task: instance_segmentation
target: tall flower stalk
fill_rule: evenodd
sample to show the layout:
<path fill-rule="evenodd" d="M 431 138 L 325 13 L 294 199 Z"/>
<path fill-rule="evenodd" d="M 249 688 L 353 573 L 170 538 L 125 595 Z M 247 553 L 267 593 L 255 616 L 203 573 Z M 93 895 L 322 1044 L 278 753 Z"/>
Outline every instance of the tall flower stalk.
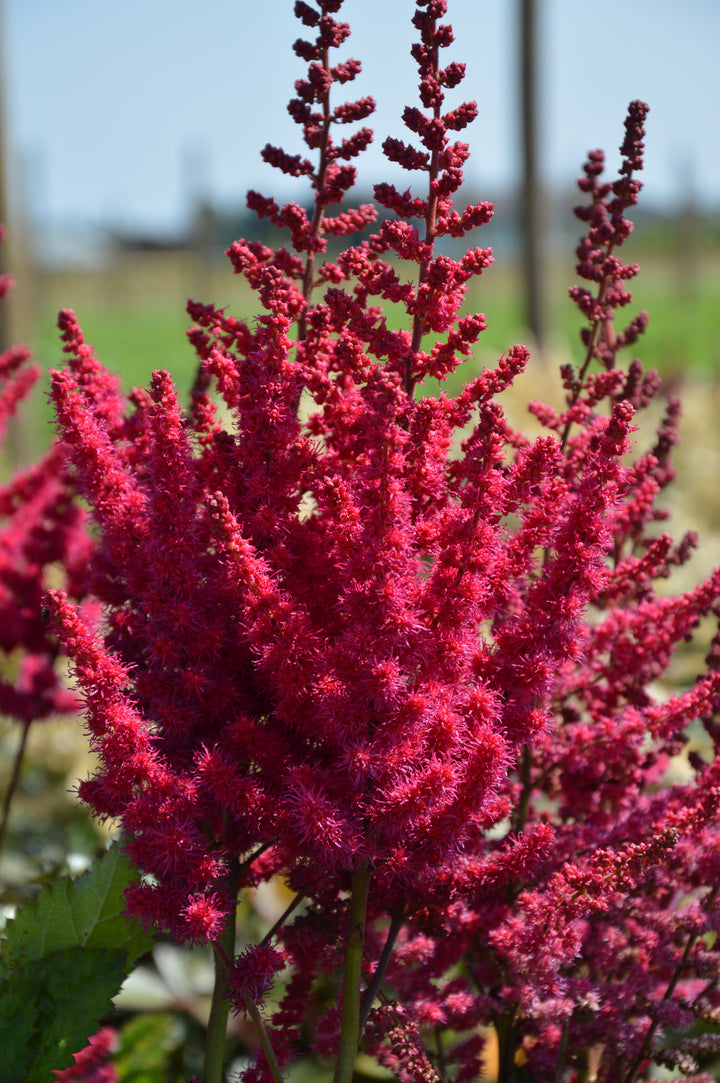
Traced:
<path fill-rule="evenodd" d="M 65 455 L 98 531 L 86 585 L 104 606 L 102 635 L 61 590 L 47 596 L 54 625 L 73 664 L 99 766 L 79 792 L 98 817 L 120 818 L 128 850 L 144 877 L 127 892 L 128 911 L 179 941 L 213 944 L 218 979 L 205 1064 L 205 1083 L 222 1080 L 225 1005 L 252 1018 L 262 1039 L 245 1080 L 278 1080 L 304 1049 L 335 1058 L 337 1083 L 350 1081 L 359 1044 L 403 1079 L 478 1079 L 487 1032 L 499 1036 L 501 1078 L 565 1079 L 597 1062 L 596 1078 L 630 1080 L 661 1052 L 661 1029 L 720 1008 L 709 972 L 715 916 L 717 767 L 699 759 L 691 785 L 667 787 L 663 773 L 698 718 L 714 741 L 720 692 L 715 654 L 692 688 L 659 700 L 652 688 L 700 617 L 717 611 L 720 575 L 680 598 L 656 596 L 655 582 L 688 557 L 693 541 L 652 536 L 656 497 L 668 481 L 677 410 L 672 403 L 653 452 L 630 459 L 635 415 L 658 390 L 654 377 L 615 366 L 617 353 L 643 331 L 644 315 L 618 335 L 612 324 L 632 273 L 616 255 L 631 228 L 623 213 L 636 200 L 646 106 L 631 104 L 619 182 L 600 185 L 601 157 L 592 155 L 581 187 L 592 198 L 577 271 L 598 288 L 573 293 L 587 321 L 584 361 L 564 371 L 566 409 L 532 405 L 548 432 L 533 442 L 507 425 L 498 398 L 529 360 L 518 345 L 456 395 L 422 396 L 425 380 L 444 381 L 471 353 L 485 325 L 485 315 L 463 313 L 469 283 L 491 264 L 491 250 L 474 247 L 455 260 L 443 247 L 491 219 L 491 204 L 454 207 L 469 146 L 455 138 L 478 114 L 472 101 L 447 109 L 445 95 L 463 82 L 464 64 L 440 60 L 453 41 L 444 0 L 417 0 L 413 21 L 421 103 L 402 114 L 410 140 L 385 139 L 385 157 L 423 179 L 421 195 L 378 183 L 374 201 L 388 213 L 371 236 L 352 245 L 349 238 L 376 221 L 376 208 L 338 209 L 356 179 L 351 161 L 371 142 L 365 127 L 336 144 L 333 131 L 371 115 L 372 98 L 334 105 L 330 92 L 360 72 L 358 61 L 330 62 L 350 30 L 335 18 L 343 0 L 297 1 L 294 13 L 315 38 L 294 44 L 309 68 L 288 107 L 315 161 L 267 145 L 264 160 L 313 186 L 313 211 L 250 193 L 249 206 L 290 234 L 290 249 L 237 240 L 227 254 L 257 294 L 260 314 L 251 325 L 209 305 L 189 305 L 200 372 L 187 414 L 166 371 L 124 404 L 68 311 L 60 319 L 71 366 L 53 374 L 52 391 Z M 301 901 L 264 941 L 236 949 L 233 918 L 240 893 L 280 875 Z M 337 259 L 326 258 L 329 236 L 349 239 Z M 334 985 L 329 1003 L 316 1004 L 320 977 Z M 270 1008 L 265 1003 L 279 974 L 285 990 Z"/>

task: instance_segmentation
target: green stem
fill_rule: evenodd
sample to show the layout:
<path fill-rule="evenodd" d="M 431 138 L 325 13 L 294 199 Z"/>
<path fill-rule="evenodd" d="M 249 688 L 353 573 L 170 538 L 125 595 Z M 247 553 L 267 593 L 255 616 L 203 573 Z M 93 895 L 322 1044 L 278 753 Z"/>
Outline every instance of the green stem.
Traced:
<path fill-rule="evenodd" d="M 271 1044 L 269 1036 L 261 1015 L 254 1000 L 247 993 L 244 998 L 245 1007 L 256 1028 L 274 1083 L 283 1083 L 280 1067 Z"/>
<path fill-rule="evenodd" d="M 20 780 L 20 775 L 30 727 L 33 721 L 31 720 L 24 723 L 19 744 L 14 761 L 13 768 L 4 799 L 0 816 L 0 853 L 4 846 L 8 825 L 11 803 Z"/>
<path fill-rule="evenodd" d="M 353 873 L 350 906 L 350 925 L 346 953 L 340 1044 L 333 1083 L 351 1083 L 360 1035 L 360 991 L 362 976 L 362 961 L 366 913 L 370 879 L 370 868 L 363 862 Z"/>
<path fill-rule="evenodd" d="M 224 1083 L 224 1059 L 229 1006 L 230 970 L 235 952 L 236 918 L 236 909 L 234 906 L 218 938 L 213 944 L 215 978 L 206 1038 L 203 1078 L 204 1083 Z M 231 896 L 234 900 L 237 892 L 238 869 L 230 875 Z"/>

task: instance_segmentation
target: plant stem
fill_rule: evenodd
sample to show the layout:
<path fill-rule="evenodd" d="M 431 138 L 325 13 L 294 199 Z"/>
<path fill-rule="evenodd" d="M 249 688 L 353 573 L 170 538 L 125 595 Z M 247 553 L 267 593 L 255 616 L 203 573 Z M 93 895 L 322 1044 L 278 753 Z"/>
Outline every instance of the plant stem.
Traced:
<path fill-rule="evenodd" d="M 367 988 L 362 1001 L 359 1024 L 360 1032 L 363 1030 L 385 975 L 396 940 L 404 919 L 404 911 L 398 911 L 393 915 L 384 948 L 375 972 Z"/>
<path fill-rule="evenodd" d="M 255 1002 L 247 993 L 244 998 L 245 1007 L 257 1030 L 259 1039 L 267 1061 L 270 1072 L 275 1083 L 283 1083 L 280 1067 L 271 1044 L 269 1036 L 261 1015 Z"/>
<path fill-rule="evenodd" d="M 29 732 L 32 720 L 24 722 L 19 745 L 14 760 L 12 773 L 4 799 L 0 816 L 0 853 L 4 846 L 7 830 L 11 803 L 20 779 L 21 770 Z"/>
<path fill-rule="evenodd" d="M 277 920 L 269 931 L 266 933 L 261 942 L 263 945 L 270 942 L 275 935 L 295 909 L 305 900 L 305 894 L 297 894 L 283 913 Z"/>
<path fill-rule="evenodd" d="M 353 873 L 350 906 L 350 926 L 347 944 L 340 1043 L 333 1083 L 351 1083 L 360 1034 L 360 989 L 362 974 L 362 963 L 365 923 L 370 877 L 370 868 L 363 862 Z"/>
<path fill-rule="evenodd" d="M 236 907 L 234 906 L 217 940 L 213 943 L 214 957 L 214 985 L 206 1038 L 203 1078 L 204 1083 L 223 1083 L 224 1077 L 223 1069 L 228 1015 L 230 1006 L 229 995 L 230 969 L 235 951 L 236 917 Z M 230 884 L 231 896 L 234 900 L 237 893 L 238 871 L 236 868 L 230 875 Z"/>
<path fill-rule="evenodd" d="M 569 1032 L 569 1025 L 568 1020 L 564 1020 L 562 1030 L 561 1041 L 556 1064 L 556 1069 L 554 1079 L 554 1083 L 561 1083 L 565 1065 L 565 1058 L 567 1051 Z"/>
<path fill-rule="evenodd" d="M 498 1066 L 497 1083 L 511 1083 L 514 1073 L 515 1039 L 515 1032 L 514 1023 L 515 1009 L 513 1008 L 496 1018 L 495 1027 L 498 1038 Z"/>

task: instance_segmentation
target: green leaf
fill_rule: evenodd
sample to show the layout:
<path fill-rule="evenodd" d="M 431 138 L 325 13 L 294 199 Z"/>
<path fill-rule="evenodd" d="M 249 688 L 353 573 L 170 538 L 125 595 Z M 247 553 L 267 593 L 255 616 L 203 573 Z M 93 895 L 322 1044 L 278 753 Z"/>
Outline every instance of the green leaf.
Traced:
<path fill-rule="evenodd" d="M 73 1064 L 73 1054 L 83 1049 L 105 1015 L 112 1011 L 112 997 L 116 995 L 134 960 L 154 945 L 137 922 L 124 916 L 124 892 L 135 874 L 128 860 L 116 843 L 91 870 L 76 880 L 67 878 L 46 887 L 7 924 L 0 946 L 0 1083 L 50 1083 L 53 1071 Z"/>
<path fill-rule="evenodd" d="M 38 995 L 42 980 L 42 963 L 28 961 L 12 974 L 11 984 L 4 981 L 0 987 L 0 1048 L 2 1052 L 0 1059 L 0 1083 L 15 1083 L 19 1080 L 28 1078 L 28 1068 L 34 1056 L 33 1038 L 37 1030 L 38 1006 Z"/>
<path fill-rule="evenodd" d="M 69 1067 L 73 1062 L 73 1054 L 85 1047 L 90 1036 L 97 1031 L 103 1017 L 112 1010 L 112 997 L 117 991 L 125 976 L 126 958 L 124 951 L 91 950 L 75 947 L 37 960 L 21 959 L 12 972 L 8 988 L 0 995 L 0 1083 L 19 1083 L 30 1080 L 40 1083 L 51 1083 L 53 1070 Z"/>
<path fill-rule="evenodd" d="M 153 942 L 136 921 L 124 916 L 124 891 L 133 880 L 135 874 L 129 861 L 118 844 L 114 844 L 103 856 L 94 868 L 74 881 L 67 877 L 44 889 L 36 899 L 27 904 L 7 926 L 2 951 L 6 957 L 40 959 L 48 954 L 77 946 L 92 949 L 123 950 L 129 963 L 152 948 Z"/>

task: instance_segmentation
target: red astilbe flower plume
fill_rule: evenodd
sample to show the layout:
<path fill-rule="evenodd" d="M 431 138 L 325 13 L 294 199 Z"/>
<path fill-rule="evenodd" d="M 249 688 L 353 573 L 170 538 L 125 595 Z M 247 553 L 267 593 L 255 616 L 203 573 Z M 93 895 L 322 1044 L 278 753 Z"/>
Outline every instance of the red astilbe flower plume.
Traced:
<path fill-rule="evenodd" d="M 282 247 L 276 250 L 254 242 L 236 241 L 227 252 L 236 272 L 243 275 L 253 287 L 259 287 L 267 269 L 278 270 L 287 288 L 291 314 L 299 321 L 299 338 L 305 335 L 306 308 L 315 288 L 326 281 L 342 281 L 345 275 L 329 260 L 317 266 L 318 257 L 327 251 L 327 237 L 346 237 L 364 229 L 376 219 L 376 208 L 371 204 L 348 207 L 328 215 L 328 208 L 342 204 L 356 182 L 357 169 L 350 163 L 372 143 L 373 131 L 365 125 L 337 142 L 332 133 L 369 118 L 375 110 L 375 100 L 368 96 L 334 105 L 330 98 L 334 87 L 354 81 L 361 71 L 361 63 L 353 58 L 331 65 L 331 51 L 340 48 L 350 35 L 350 26 L 334 18 L 344 0 L 318 0 L 318 8 L 298 0 L 293 10 L 305 31 L 314 32 L 314 39 L 298 38 L 292 47 L 297 56 L 308 62 L 307 77 L 295 81 L 296 96 L 289 101 L 288 112 L 301 131 L 304 144 L 317 159 L 317 163 L 267 143 L 262 152 L 263 160 L 289 176 L 309 178 L 313 194 L 312 212 L 292 201 L 281 208 L 276 201 L 252 190 L 247 194 L 247 208 L 289 233 L 293 253 Z M 189 313 L 203 327 L 229 335 L 234 345 L 249 345 L 254 338 L 251 329 L 215 309 L 190 304 Z M 203 336 L 198 336 L 195 343 L 202 357 Z"/>
<path fill-rule="evenodd" d="M 62 687 L 54 669 L 59 647 L 43 616 L 42 598 L 52 580 L 53 568 L 64 567 L 69 595 L 77 600 L 83 596 L 82 573 L 92 543 L 85 530 L 87 517 L 73 498 L 73 490 L 65 471 L 65 457 L 56 444 L 32 465 L 18 470 L 0 486 L 0 649 L 3 655 L 3 675 L 0 681 L 0 712 L 26 725 L 54 714 L 75 709 L 78 701 Z M 12 346 L 0 356 L 0 437 L 41 374 L 38 366 L 30 362 L 30 351 L 25 346 Z M 7 275 L 0 279 L 0 296 L 4 296 L 12 283 Z"/>
<path fill-rule="evenodd" d="M 103 378 L 55 373 L 52 394 L 75 475 L 101 532 L 91 585 L 107 605 L 107 644 L 87 646 L 68 607 L 53 598 L 60 634 L 75 657 L 102 766 L 80 792 L 101 815 L 122 815 L 133 859 L 153 878 L 132 894 L 131 906 L 152 923 L 162 911 L 176 934 L 194 938 L 202 893 L 221 899 L 228 862 L 268 845 L 297 888 L 312 895 L 321 872 L 337 887 L 360 861 L 373 867 L 379 899 L 432 880 L 495 815 L 495 799 L 519 745 L 544 727 L 556 674 L 577 653 L 576 632 L 586 600 L 601 581 L 609 513 L 618 496 L 633 408 L 620 402 L 609 422 L 596 421 L 584 465 L 569 485 L 557 442 L 549 438 L 518 451 L 493 398 L 522 369 L 527 352 L 519 346 L 455 398 L 414 400 L 408 392 L 426 372 L 426 356 L 412 344 L 428 328 L 450 330 L 445 359 L 465 353 L 471 319 L 456 316 L 465 280 L 487 260 L 471 254 L 458 262 L 434 255 L 438 214 L 448 215 L 462 153 L 443 133 L 461 126 L 460 114 L 442 115 L 442 85 L 459 82 L 459 68 L 438 69 L 437 50 L 450 42 L 435 6 L 419 5 L 421 98 L 431 100 L 434 134 L 413 115 L 413 124 L 440 149 L 429 158 L 426 240 L 395 245 L 419 272 L 414 338 L 389 331 L 366 303 L 374 242 L 356 249 L 360 282 L 353 297 L 332 287 L 308 314 L 308 334 L 296 346 L 288 335 L 297 313 L 297 292 L 276 266 L 259 268 L 256 285 L 265 310 L 250 341 L 223 326 L 214 344 L 205 343 L 205 371 L 214 377 L 233 421 L 226 431 L 205 406 L 187 421 L 166 373 L 156 373 L 148 396 L 135 396 L 133 415 L 108 421 Z M 95 667 L 120 668 L 108 699 L 97 697 Z M 454 431 L 471 424 L 459 460 L 451 452 Z M 297 414 L 301 394 L 315 404 L 306 423 Z M 495 639 L 477 631 L 495 621 Z M 538 545 L 549 551 L 541 573 Z"/>
<path fill-rule="evenodd" d="M 406 1007 L 413 1003 L 418 1022 L 441 1030 L 444 1069 L 456 1079 L 473 1079 L 481 1072 L 483 1050 L 474 1033 L 479 1022 L 497 1029 L 501 1066 L 526 1065 L 534 1080 L 555 1079 L 591 1071 L 598 1080 L 631 1082 L 654 1064 L 681 1064 L 695 1074 L 704 1048 L 683 1037 L 674 1053 L 667 1030 L 686 1032 L 697 1021 L 720 1017 L 717 986 L 718 862 L 720 827 L 717 752 L 720 675 L 717 634 L 703 670 L 689 688 L 668 688 L 666 674 L 676 651 L 704 617 L 720 615 L 720 569 L 699 587 L 673 598 L 658 584 L 690 556 L 696 540 L 689 535 L 677 544 L 652 528 L 667 515 L 656 502 L 674 475 L 668 455 L 677 440 L 678 402 L 670 400 L 653 449 L 623 464 L 616 499 L 605 507 L 605 556 L 589 591 L 592 609 L 575 638 L 577 654 L 559 671 L 548 706 L 552 721 L 527 744 L 505 788 L 507 821 L 460 859 L 436 900 L 401 938 L 388 978 Z M 588 236 L 581 243 L 579 273 L 596 283 L 597 293 L 586 306 L 591 328 L 584 340 L 588 353 L 578 369 L 565 368 L 566 409 L 559 413 L 534 403 L 531 410 L 561 439 L 563 484 L 575 492 L 595 453 L 603 408 L 615 417 L 619 404 L 642 410 L 652 401 L 660 381 L 634 360 L 625 372 L 615 367 L 617 352 L 635 341 L 637 334 L 610 335 L 615 308 L 632 300 L 622 284 L 630 277 L 618 257 L 607 258 L 631 232 L 621 213 L 636 200 L 646 105 L 635 101 L 629 109 L 620 181 L 600 184 L 601 154 L 595 151 L 580 186 L 592 199 Z M 700 725 L 708 731 L 703 753 L 680 757 Z M 594 377 L 588 370 L 594 357 L 608 370 Z M 644 314 L 629 325 L 639 332 L 647 322 Z M 533 541 L 552 552 L 542 534 Z"/>

